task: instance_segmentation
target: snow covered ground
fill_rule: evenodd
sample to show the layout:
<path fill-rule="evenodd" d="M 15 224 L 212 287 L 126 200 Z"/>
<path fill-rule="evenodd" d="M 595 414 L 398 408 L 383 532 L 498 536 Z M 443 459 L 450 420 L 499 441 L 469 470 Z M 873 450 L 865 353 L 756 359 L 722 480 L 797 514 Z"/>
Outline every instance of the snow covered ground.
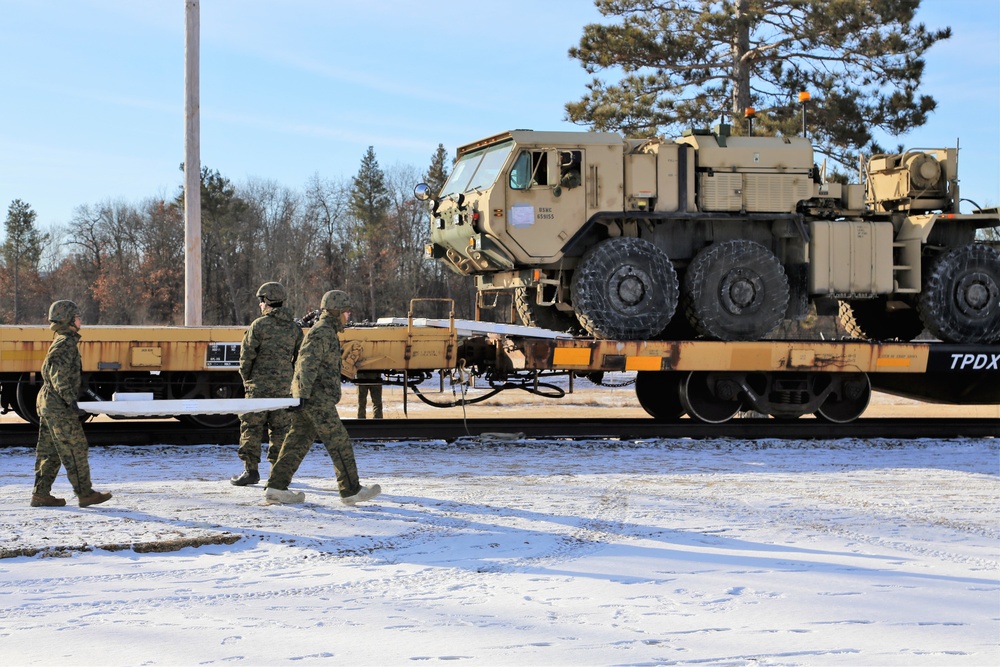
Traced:
<path fill-rule="evenodd" d="M 4 665 L 122 665 L 269 664 L 390 665 L 438 663 L 480 665 L 992 665 L 1000 662 L 1000 481 L 1000 440 L 747 442 L 725 440 L 574 443 L 518 440 L 487 444 L 473 439 L 455 442 L 355 443 L 362 480 L 382 484 L 384 495 L 364 507 L 340 505 L 325 449 L 314 447 L 291 487 L 307 492 L 304 506 L 265 506 L 262 487 L 233 488 L 226 480 L 240 469 L 234 446 L 94 448 L 90 456 L 96 488 L 116 494 L 108 504 L 80 510 L 62 474 L 53 492 L 71 501 L 64 509 L 29 508 L 34 453 L 26 448 L 0 449 L 0 653 Z"/>

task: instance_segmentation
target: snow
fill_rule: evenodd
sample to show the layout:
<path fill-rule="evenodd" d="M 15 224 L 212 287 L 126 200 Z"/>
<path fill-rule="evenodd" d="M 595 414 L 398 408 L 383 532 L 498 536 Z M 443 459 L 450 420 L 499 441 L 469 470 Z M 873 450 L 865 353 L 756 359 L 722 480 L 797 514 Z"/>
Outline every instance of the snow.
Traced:
<path fill-rule="evenodd" d="M 306 491 L 305 505 L 264 506 L 262 486 L 237 488 L 226 481 L 240 469 L 235 446 L 94 447 L 90 457 L 96 489 L 115 492 L 107 504 L 78 509 L 63 473 L 53 491 L 71 502 L 64 508 L 29 508 L 35 454 L 28 448 L 0 448 L 0 642 L 5 665 L 400 664 L 537 665 L 991 665 L 1000 663 L 1000 529 L 997 518 L 1000 441 L 994 439 L 838 441 L 487 441 L 471 438 L 453 442 L 354 443 L 363 483 L 381 483 L 383 496 L 352 508 L 339 503 L 329 458 L 318 444 L 307 456 L 291 488 Z"/>

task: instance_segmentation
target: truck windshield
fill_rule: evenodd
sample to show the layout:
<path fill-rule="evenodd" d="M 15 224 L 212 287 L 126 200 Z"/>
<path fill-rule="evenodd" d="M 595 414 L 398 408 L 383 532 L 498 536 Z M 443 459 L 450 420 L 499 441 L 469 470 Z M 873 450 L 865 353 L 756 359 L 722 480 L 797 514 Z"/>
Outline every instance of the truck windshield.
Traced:
<path fill-rule="evenodd" d="M 495 182 L 501 168 L 511 152 L 513 145 L 513 140 L 508 140 L 464 155 L 456 162 L 452 173 L 448 180 L 441 190 L 440 197 L 464 193 L 474 189 L 482 190 L 490 187 Z"/>

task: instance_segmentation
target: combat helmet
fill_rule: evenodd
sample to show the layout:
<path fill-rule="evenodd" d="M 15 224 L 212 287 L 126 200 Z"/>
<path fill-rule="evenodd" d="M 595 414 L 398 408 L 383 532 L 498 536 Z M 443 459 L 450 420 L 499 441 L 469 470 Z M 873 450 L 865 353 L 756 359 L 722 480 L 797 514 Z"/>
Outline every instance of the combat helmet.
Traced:
<path fill-rule="evenodd" d="M 273 305 L 281 303 L 286 299 L 286 291 L 282 284 L 275 282 L 266 282 L 258 288 L 256 295 L 269 305 Z"/>
<path fill-rule="evenodd" d="M 78 306 L 73 301 L 67 300 L 59 300 L 52 303 L 49 310 L 49 321 L 62 324 L 72 324 L 75 317 L 80 312 Z"/>
<path fill-rule="evenodd" d="M 338 290 L 331 290 L 324 294 L 321 301 L 320 308 L 326 310 L 333 310 L 343 312 L 348 311 L 350 307 L 350 301 L 348 296 L 345 292 Z"/>

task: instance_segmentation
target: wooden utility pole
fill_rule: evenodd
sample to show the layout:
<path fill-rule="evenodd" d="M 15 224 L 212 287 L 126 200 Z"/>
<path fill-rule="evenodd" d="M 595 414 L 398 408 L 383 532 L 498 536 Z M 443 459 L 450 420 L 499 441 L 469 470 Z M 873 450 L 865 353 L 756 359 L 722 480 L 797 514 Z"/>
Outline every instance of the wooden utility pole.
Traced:
<path fill-rule="evenodd" d="M 202 273 L 201 230 L 200 163 L 200 112 L 199 89 L 200 46 L 199 42 L 200 22 L 199 0 L 185 0 L 186 23 L 185 38 L 185 148 L 184 171 L 185 267 L 185 326 L 200 326 L 202 322 Z"/>

